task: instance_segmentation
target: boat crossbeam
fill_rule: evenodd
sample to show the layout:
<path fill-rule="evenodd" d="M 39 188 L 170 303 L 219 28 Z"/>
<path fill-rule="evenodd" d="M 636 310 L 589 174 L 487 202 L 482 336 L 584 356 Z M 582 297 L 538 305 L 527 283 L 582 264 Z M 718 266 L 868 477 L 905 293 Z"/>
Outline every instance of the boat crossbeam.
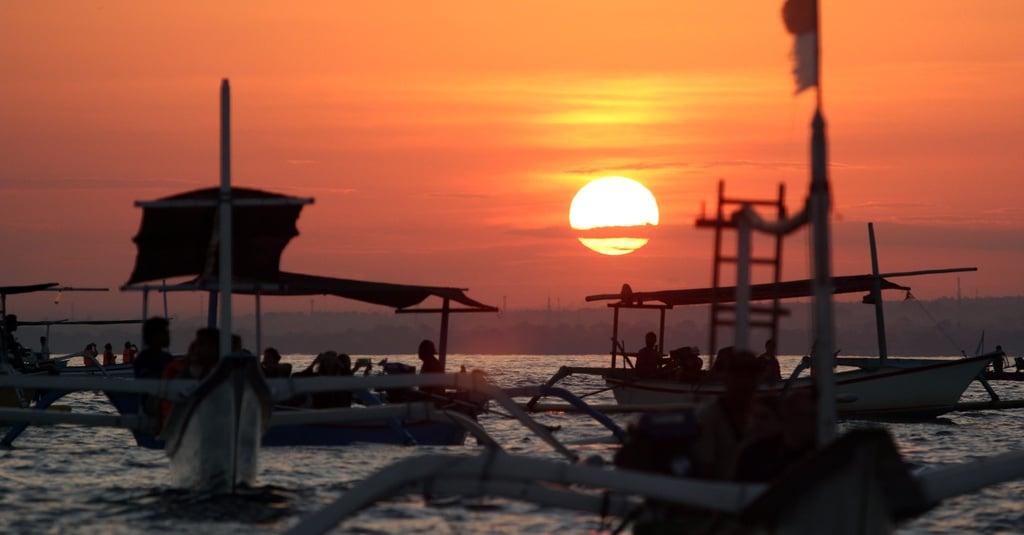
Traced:
<path fill-rule="evenodd" d="M 516 403 L 500 388 L 494 385 L 480 371 L 471 373 L 442 373 L 389 375 L 362 377 L 333 376 L 327 377 L 272 379 L 267 381 L 275 400 L 282 401 L 303 393 L 354 390 L 361 390 L 371 388 L 405 388 L 431 386 L 445 387 L 479 393 L 495 401 L 524 425 L 561 454 L 572 461 L 577 460 L 577 455 L 554 437 L 551 431 L 531 418 L 527 412 Z"/>
<path fill-rule="evenodd" d="M 502 447 L 477 422 L 456 411 L 438 409 L 430 402 L 410 402 L 353 409 L 349 408 L 275 411 L 271 416 L 270 426 L 280 426 L 314 424 L 329 424 L 363 422 L 373 420 L 394 419 L 423 420 L 454 423 L 464 428 L 485 446 L 500 449 Z"/>
<path fill-rule="evenodd" d="M 488 490 L 487 484 L 495 483 L 491 490 L 539 488 L 535 496 L 542 499 L 551 497 L 584 506 L 584 500 L 574 496 L 571 502 L 565 492 L 542 493 L 537 482 L 579 486 L 605 490 L 610 497 L 615 497 L 614 506 L 600 510 L 607 513 L 630 511 L 628 496 L 638 496 L 729 513 L 740 512 L 764 492 L 766 485 L 757 483 L 746 484 L 681 478 L 621 469 L 611 471 L 604 468 L 509 455 L 494 451 L 488 451 L 474 457 L 432 455 L 402 460 L 381 470 L 345 493 L 333 503 L 308 517 L 288 531 L 289 535 L 327 533 L 344 520 L 376 502 L 421 486 L 427 489 L 452 489 L 456 482 L 463 493 L 469 490 Z M 513 496 L 523 499 L 524 495 L 518 494 Z"/>
<path fill-rule="evenodd" d="M 138 416 L 128 416 L 104 414 L 84 414 L 61 411 L 12 408 L 0 408 L 0 421 L 11 422 L 15 421 L 24 423 L 49 425 L 56 424 L 70 424 L 94 427 L 112 427 L 133 430 L 142 430 L 143 426 Z M 11 445 L 5 441 L 4 445 Z"/>

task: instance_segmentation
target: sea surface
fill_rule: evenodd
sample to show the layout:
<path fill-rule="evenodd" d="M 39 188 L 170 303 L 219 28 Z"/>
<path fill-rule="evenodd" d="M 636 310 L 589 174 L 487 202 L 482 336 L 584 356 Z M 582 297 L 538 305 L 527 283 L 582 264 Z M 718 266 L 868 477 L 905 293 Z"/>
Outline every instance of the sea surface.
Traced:
<path fill-rule="evenodd" d="M 211 496 L 170 488 L 168 462 L 162 451 L 137 448 L 127 430 L 48 425 L 30 429 L 17 440 L 13 448 L 0 450 L 0 532 L 15 534 L 175 534 L 216 533 L 253 535 L 283 533 L 306 515 L 320 509 L 376 471 L 401 459 L 432 454 L 474 455 L 482 451 L 471 437 L 463 447 L 444 447 L 371 445 L 269 448 L 261 450 L 261 471 L 257 487 L 240 495 Z M 564 535 L 607 532 L 619 526 L 617 521 L 500 498 L 467 498 L 427 504 L 421 495 L 396 497 L 368 508 L 337 527 L 332 533 L 559 533 Z M 953 464 L 1024 448 L 1024 409 L 955 413 L 924 423 L 843 422 L 840 429 L 882 425 L 893 434 L 906 460 L 922 468 Z M 948 501 L 900 527 L 899 533 L 1019 533 L 1024 531 L 1024 481 L 998 485 Z M 606 366 L 608 356 L 487 356 L 449 355 L 449 370 L 464 366 L 485 371 L 496 385 L 509 387 L 541 384 L 563 365 Z M 508 452 L 560 460 L 561 456 L 520 424 L 496 412 L 481 416 L 480 423 Z M 571 414 L 543 414 L 535 417 L 546 425 L 560 427 L 555 435 L 565 442 L 609 434 L 589 417 Z M 64 399 L 74 412 L 100 411 L 114 413 L 101 393 L 83 392 Z M 582 458 L 599 456 L 610 463 L 616 447 L 608 444 L 571 446 Z M 1024 382 L 992 382 L 1003 399 L 1024 399 Z M 602 384 L 591 378 L 570 378 L 561 384 L 577 393 L 599 390 Z M 965 400 L 986 400 L 986 392 L 975 383 L 965 395 Z M 313 356 L 291 354 L 284 359 L 301 370 Z M 591 403 L 612 403 L 611 394 L 604 392 L 588 398 Z M 413 355 L 390 355 L 389 362 L 418 363 Z M 784 373 L 795 366 L 799 357 L 781 357 Z M 629 415 L 614 415 L 619 424 L 627 423 Z"/>

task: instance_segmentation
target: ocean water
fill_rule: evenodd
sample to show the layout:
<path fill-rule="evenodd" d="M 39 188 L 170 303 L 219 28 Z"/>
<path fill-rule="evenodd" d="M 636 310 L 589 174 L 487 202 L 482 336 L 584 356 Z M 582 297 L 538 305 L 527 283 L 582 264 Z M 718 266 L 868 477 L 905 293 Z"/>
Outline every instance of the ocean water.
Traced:
<path fill-rule="evenodd" d="M 299 447 L 262 449 L 259 485 L 242 495 L 208 496 L 169 487 L 168 462 L 163 452 L 136 448 L 127 430 L 65 426 L 46 426 L 29 429 L 10 449 L 0 450 L 0 532 L 16 534 L 153 534 L 218 533 L 251 535 L 281 533 L 344 493 L 377 470 L 401 459 L 437 453 L 474 455 L 482 451 L 472 438 L 459 447 L 396 446 L 367 444 L 344 447 Z M 335 533 L 602 533 L 619 526 L 617 521 L 500 498 L 467 498 L 427 504 L 420 495 L 398 497 L 369 507 L 337 527 Z M 952 464 L 1024 448 L 1024 409 L 954 413 L 927 423 L 895 423 L 843 422 L 842 428 L 881 424 L 891 432 L 906 460 L 924 468 Z M 902 525 L 899 533 L 1012 533 L 1024 530 L 1024 483 L 1016 480 L 953 499 Z M 608 356 L 483 356 L 451 355 L 448 360 L 449 369 L 482 369 L 501 387 L 541 384 L 562 365 L 606 365 Z M 496 413 L 483 415 L 479 422 L 510 453 L 560 460 L 560 455 L 518 423 Z M 589 417 L 572 414 L 541 414 L 535 418 L 547 425 L 560 427 L 556 435 L 565 442 L 608 434 Z M 83 392 L 64 399 L 73 411 L 113 412 L 101 393 Z M 571 447 L 582 457 L 598 456 L 610 462 L 616 448 L 610 444 Z M 1024 399 L 1024 382 L 993 382 L 1003 399 Z M 579 393 L 597 390 L 602 385 L 592 378 L 570 378 L 561 385 Z M 964 399 L 985 400 L 988 394 L 973 384 Z M 300 370 L 312 356 L 292 355 L 284 358 Z M 593 403 L 612 403 L 611 395 L 606 392 L 587 398 Z M 389 356 L 389 361 L 417 364 L 413 355 Z M 782 357 L 784 373 L 796 365 L 797 357 Z M 614 415 L 613 419 L 625 425 L 629 415 Z"/>

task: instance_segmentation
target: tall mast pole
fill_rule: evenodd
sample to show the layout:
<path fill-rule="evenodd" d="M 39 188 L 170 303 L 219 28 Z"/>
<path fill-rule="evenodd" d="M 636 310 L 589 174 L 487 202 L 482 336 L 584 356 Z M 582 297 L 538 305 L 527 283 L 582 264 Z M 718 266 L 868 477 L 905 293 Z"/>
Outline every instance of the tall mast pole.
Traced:
<path fill-rule="evenodd" d="M 836 392 L 833 374 L 834 358 L 834 334 L 832 294 L 833 286 L 831 271 L 830 224 L 829 220 L 831 200 L 827 172 L 827 159 L 825 125 L 820 109 L 817 109 L 813 120 L 812 149 L 812 173 L 811 192 L 808 200 L 812 239 L 814 271 L 813 275 L 815 295 L 813 300 L 814 314 L 814 350 L 812 356 L 812 369 L 815 376 L 818 400 L 818 444 L 823 445 L 834 439 L 837 416 L 836 403 Z"/>
<path fill-rule="evenodd" d="M 233 274 L 232 265 L 232 231 L 230 145 L 230 91 L 228 79 L 223 79 L 221 89 L 220 170 L 221 179 L 219 195 L 219 268 L 220 320 L 219 353 L 222 357 L 231 351 L 232 329 L 231 325 L 232 311 L 231 306 Z"/>

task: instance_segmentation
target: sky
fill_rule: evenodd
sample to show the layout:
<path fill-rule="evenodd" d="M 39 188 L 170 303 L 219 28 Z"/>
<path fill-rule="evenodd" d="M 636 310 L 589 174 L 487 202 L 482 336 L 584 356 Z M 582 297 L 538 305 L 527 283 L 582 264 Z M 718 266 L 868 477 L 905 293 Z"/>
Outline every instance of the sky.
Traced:
<path fill-rule="evenodd" d="M 347 278 L 467 288 L 478 301 L 511 308 L 586 308 L 585 295 L 617 291 L 626 282 L 637 291 L 709 286 L 711 281 L 713 233 L 693 225 L 702 210 L 713 214 L 720 180 L 729 197 L 774 199 L 784 183 L 787 209 L 798 212 L 808 192 L 810 124 L 815 104 L 813 89 L 795 95 L 790 54 L 793 41 L 781 21 L 781 1 L 482 2 L 465 0 L 347 2 L 157 1 L 0 2 L 0 248 L 5 252 L 0 286 L 44 282 L 111 288 L 107 293 L 13 296 L 7 304 L 24 317 L 117 317 L 140 313 L 140 294 L 117 291 L 131 273 L 141 212 L 133 203 L 219 184 L 218 93 L 222 78 L 231 79 L 233 185 L 316 199 L 298 218 L 299 233 L 281 257 L 284 270 Z M 977 272 L 900 279 L 920 298 L 1024 295 L 1024 190 L 1019 184 L 1024 162 L 1024 34 L 1018 30 L 1024 7 L 1020 0 L 867 0 L 825 3 L 821 8 L 821 98 L 828 129 L 835 275 L 870 272 L 867 223 L 874 221 L 881 272 L 976 266 Z M 587 182 L 608 175 L 628 176 L 646 185 L 660 204 L 660 225 L 647 231 L 648 245 L 626 256 L 602 256 L 582 246 L 568 223 L 569 202 Z M 806 231 L 784 240 L 784 273 L 789 279 L 810 277 Z M 264 299 L 263 310 L 359 308 L 340 299 Z M 202 295 L 174 295 L 170 301 L 180 315 L 202 310 Z M 239 298 L 235 310 L 246 311 L 250 300 Z M 770 276 L 755 269 L 755 283 Z"/>

